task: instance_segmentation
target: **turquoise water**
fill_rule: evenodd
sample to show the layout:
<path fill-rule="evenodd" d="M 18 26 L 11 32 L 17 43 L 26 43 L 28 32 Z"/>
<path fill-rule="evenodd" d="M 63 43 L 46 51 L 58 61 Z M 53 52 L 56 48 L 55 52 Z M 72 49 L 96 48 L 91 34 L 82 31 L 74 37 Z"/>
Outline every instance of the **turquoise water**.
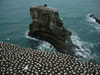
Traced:
<path fill-rule="evenodd" d="M 79 52 L 76 53 L 84 56 L 84 58 L 79 60 L 85 61 L 92 62 L 96 64 L 100 65 L 100 29 L 100 24 L 97 24 L 94 19 L 93 19 L 87 16 L 92 13 L 96 13 L 100 14 L 100 0 L 62 0 L 64 1 L 60 0 L 24 0 L 0 0 L 0 41 L 8 42 L 13 44 L 18 45 L 22 47 L 36 49 L 42 50 L 50 52 L 57 52 L 52 45 L 52 48 L 50 43 L 43 41 L 28 37 L 27 34 L 29 30 L 29 25 L 32 21 L 29 10 L 31 6 L 43 5 L 46 4 L 51 7 L 57 8 L 59 12 L 60 17 L 63 19 L 64 27 L 72 32 L 72 36 L 71 36 L 73 43 L 74 43 L 81 47 L 82 46 L 84 46 L 88 52 L 84 51 L 82 51 L 86 54 L 83 54 Z"/>

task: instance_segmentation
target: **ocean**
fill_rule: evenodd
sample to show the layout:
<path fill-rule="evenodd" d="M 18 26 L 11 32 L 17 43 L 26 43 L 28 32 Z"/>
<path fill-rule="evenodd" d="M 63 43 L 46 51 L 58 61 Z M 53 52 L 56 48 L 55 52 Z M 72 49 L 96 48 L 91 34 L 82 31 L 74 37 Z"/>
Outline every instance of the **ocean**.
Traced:
<path fill-rule="evenodd" d="M 84 47 L 85 49 L 86 50 L 81 49 L 81 52 L 77 52 L 76 54 L 81 55 L 84 57 L 77 60 L 88 62 L 91 62 L 100 66 L 100 24 L 96 23 L 95 20 L 95 19 L 89 17 L 89 14 L 93 13 L 96 14 L 96 13 L 100 14 L 100 0 L 48 0 L 50 1 L 46 0 L 0 0 L 0 41 L 7 42 L 17 45 L 18 45 L 25 48 L 31 48 L 35 50 L 41 50 L 49 52 L 57 52 L 57 50 L 49 43 L 45 41 L 40 40 L 33 38 L 31 38 L 28 36 L 27 35 L 29 31 L 29 24 L 33 22 L 32 21 L 30 14 L 30 7 L 34 6 L 47 4 L 48 6 L 52 7 L 57 8 L 58 11 L 60 16 L 63 20 L 63 24 L 66 29 L 71 31 L 72 33 L 72 37 L 71 35 L 72 41 L 73 43 L 77 45 L 81 48 Z M 84 53 L 81 53 L 82 52 Z"/>

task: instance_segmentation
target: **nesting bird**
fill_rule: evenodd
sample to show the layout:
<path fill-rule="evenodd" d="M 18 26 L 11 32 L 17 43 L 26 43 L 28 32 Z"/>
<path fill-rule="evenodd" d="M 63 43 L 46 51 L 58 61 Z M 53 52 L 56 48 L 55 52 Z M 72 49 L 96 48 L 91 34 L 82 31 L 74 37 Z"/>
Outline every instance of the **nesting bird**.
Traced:
<path fill-rule="evenodd" d="M 100 67 L 94 64 L 85 62 L 77 61 L 76 58 L 69 55 L 60 53 L 46 52 L 41 51 L 37 50 L 34 50 L 26 48 L 22 48 L 18 46 L 8 43 L 0 42 L 0 63 L 1 61 L 0 68 L 0 75 L 100 75 Z"/>

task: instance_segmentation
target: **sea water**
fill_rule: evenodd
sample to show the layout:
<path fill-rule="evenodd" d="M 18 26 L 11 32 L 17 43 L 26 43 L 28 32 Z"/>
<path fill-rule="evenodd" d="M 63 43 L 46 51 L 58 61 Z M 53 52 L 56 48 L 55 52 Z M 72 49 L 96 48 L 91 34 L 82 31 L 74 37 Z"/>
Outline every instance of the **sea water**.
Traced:
<path fill-rule="evenodd" d="M 77 45 L 81 48 L 76 54 L 77 55 L 81 55 L 85 58 L 80 58 L 79 60 L 88 62 L 92 62 L 92 63 L 100 65 L 100 24 L 96 23 L 94 19 L 89 17 L 89 14 L 93 13 L 96 14 L 96 13 L 100 14 L 100 0 L 0 0 L 0 41 L 12 43 L 13 44 L 18 45 L 25 48 L 31 48 L 35 50 L 37 49 L 40 50 L 51 52 L 57 52 L 57 50 L 49 43 L 45 41 L 40 40 L 33 38 L 29 38 L 31 37 L 27 36 L 29 29 L 29 24 L 33 22 L 32 21 L 30 14 L 30 10 L 29 12 L 31 6 L 43 5 L 46 4 L 51 7 L 57 8 L 58 11 L 60 16 L 63 20 L 64 26 L 66 29 L 71 31 L 72 33 L 71 40 L 72 38 L 73 43 Z M 85 50 L 83 49 L 84 47 L 85 49 Z"/>

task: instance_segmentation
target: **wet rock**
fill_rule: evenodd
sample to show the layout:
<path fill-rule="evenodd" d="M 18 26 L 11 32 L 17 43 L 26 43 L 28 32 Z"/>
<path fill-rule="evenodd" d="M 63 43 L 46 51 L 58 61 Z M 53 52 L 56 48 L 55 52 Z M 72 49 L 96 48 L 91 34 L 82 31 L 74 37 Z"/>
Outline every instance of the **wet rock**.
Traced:
<path fill-rule="evenodd" d="M 100 24 L 100 14 L 92 14 L 88 16 L 95 18 L 93 19 L 97 20 L 95 21 Z"/>
<path fill-rule="evenodd" d="M 42 5 L 34 7 L 31 7 L 30 9 L 30 13 L 33 20 L 33 21 L 30 25 L 29 31 L 30 30 L 28 35 L 31 37 L 33 37 L 43 40 L 47 41 L 52 44 L 55 48 L 61 52 L 66 53 L 66 52 L 72 54 L 72 55 L 76 52 L 74 51 L 75 47 L 79 48 L 79 47 L 73 44 L 70 37 L 72 33 L 64 28 L 63 23 L 60 17 L 59 18 L 59 14 L 56 8 L 48 7 L 47 7 L 46 3 L 44 6 Z"/>

